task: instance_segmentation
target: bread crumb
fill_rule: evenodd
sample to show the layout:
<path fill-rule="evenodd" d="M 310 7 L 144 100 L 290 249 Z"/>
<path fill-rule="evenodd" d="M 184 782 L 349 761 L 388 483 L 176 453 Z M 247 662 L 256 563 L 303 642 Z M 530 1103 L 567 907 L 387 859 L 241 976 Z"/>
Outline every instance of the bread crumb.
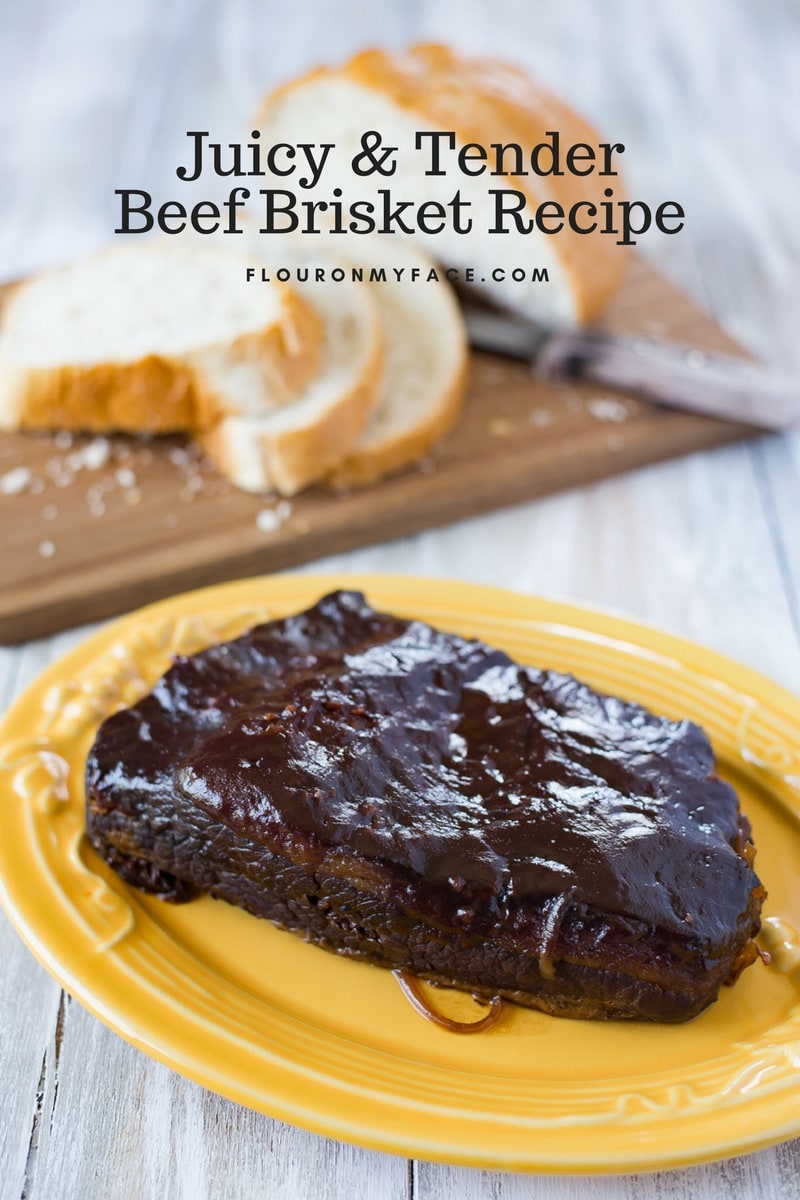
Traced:
<path fill-rule="evenodd" d="M 599 397 L 587 400 L 587 407 L 589 411 L 596 419 L 601 421 L 622 422 L 628 419 L 631 411 L 628 405 L 624 402 L 611 397 Z"/>
<path fill-rule="evenodd" d="M 178 519 L 176 515 L 171 513 L 166 513 L 162 519 L 162 524 L 167 528 L 173 528 L 178 524 Z"/>
<path fill-rule="evenodd" d="M 70 449 L 73 443 L 73 438 L 70 432 L 62 430 L 56 433 L 53 441 L 58 450 L 66 450 Z"/>
<path fill-rule="evenodd" d="M 135 505 L 139 503 L 142 497 L 141 491 L 136 487 L 130 487 L 125 490 L 123 494 L 126 503 L 130 505 Z"/>
<path fill-rule="evenodd" d="M 87 468 L 91 470 L 98 470 L 107 463 L 110 455 L 110 444 L 106 438 L 96 438 L 84 449 L 84 462 Z"/>
<path fill-rule="evenodd" d="M 0 479 L 0 493 L 4 495 L 12 495 L 20 493 L 29 487 L 31 480 L 31 472 L 26 466 L 19 466 L 4 474 Z"/>
<path fill-rule="evenodd" d="M 47 521 L 55 520 L 58 516 L 58 507 L 54 504 L 49 504 L 44 507 L 41 514 L 43 519 Z"/>
<path fill-rule="evenodd" d="M 261 532 L 267 533 L 276 531 L 282 523 L 282 518 L 277 508 L 273 509 L 266 508 L 259 511 L 256 517 L 256 525 Z"/>
<path fill-rule="evenodd" d="M 116 470 L 115 475 L 116 482 L 123 488 L 129 488 L 134 486 L 137 482 L 137 477 L 134 471 L 128 467 L 121 467 Z"/>
<path fill-rule="evenodd" d="M 40 542 L 38 549 L 38 552 L 41 557 L 46 558 L 52 557 L 55 553 L 56 548 L 53 542 L 48 540 Z"/>
<path fill-rule="evenodd" d="M 492 437 L 503 438 L 511 436 L 514 430 L 513 423 L 506 418 L 495 418 L 489 424 L 489 432 Z"/>
<path fill-rule="evenodd" d="M 91 470 L 98 470 L 107 464 L 110 454 L 110 445 L 108 439 L 104 437 L 99 437 L 94 439 L 86 445 L 75 450 L 66 457 L 65 464 L 67 470 L 74 472 L 84 468 Z"/>

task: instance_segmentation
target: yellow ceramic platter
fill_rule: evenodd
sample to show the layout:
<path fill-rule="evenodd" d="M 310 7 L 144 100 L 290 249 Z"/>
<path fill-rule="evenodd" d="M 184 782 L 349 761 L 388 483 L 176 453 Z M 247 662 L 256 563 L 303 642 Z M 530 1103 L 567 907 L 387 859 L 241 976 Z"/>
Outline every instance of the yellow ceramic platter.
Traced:
<path fill-rule="evenodd" d="M 9 916 L 33 952 L 72 994 L 126 1039 L 176 1070 L 237 1102 L 327 1135 L 386 1151 L 473 1166 L 553 1172 L 616 1172 L 689 1164 L 752 1149 L 800 1132 L 800 894 L 800 701 L 744 667 L 668 635 L 612 616 L 484 587 L 404 577 L 320 577 L 301 575 L 240 582 L 180 596 L 140 611 L 104 629 L 48 670 L 12 709 L 0 731 L 0 795 L 4 826 L 0 849 L 0 896 Z M 362 588 L 375 605 L 497 644 L 526 662 L 571 671 L 594 685 L 675 717 L 686 716 L 703 724 L 712 738 L 725 777 L 736 786 L 754 826 L 760 872 L 768 890 L 766 935 L 774 952 L 770 968 L 757 963 L 702 1016 L 686 1026 L 664 1027 L 561 1020 L 510 1006 L 493 1030 L 467 1037 L 445 1032 L 416 1015 L 387 971 L 338 958 L 220 902 L 205 899 L 174 907 L 129 890 L 93 855 L 84 834 L 82 768 L 97 725 L 107 713 L 142 696 L 177 653 L 189 653 L 264 619 L 289 613 L 340 585 Z M 451 1014 L 469 1020 L 469 997 L 444 993 Z"/>

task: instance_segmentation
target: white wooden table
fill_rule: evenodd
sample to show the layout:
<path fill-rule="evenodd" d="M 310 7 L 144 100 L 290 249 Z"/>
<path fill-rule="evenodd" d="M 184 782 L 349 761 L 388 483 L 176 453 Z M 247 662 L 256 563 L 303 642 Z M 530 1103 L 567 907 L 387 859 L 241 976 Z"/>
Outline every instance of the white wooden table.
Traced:
<path fill-rule="evenodd" d="M 800 71 L 800 10 L 789 1 L 760 6 L 756 0 L 610 0 L 518 1 L 451 0 L 315 2 L 151 0 L 120 6 L 98 0 L 3 0 L 0 14 L 0 270 L 8 278 L 102 242 L 112 229 L 114 186 L 162 187 L 179 157 L 186 128 L 211 128 L 238 141 L 263 88 L 322 59 L 338 60 L 360 45 L 439 39 L 521 60 L 626 146 L 632 190 L 652 199 L 678 198 L 688 211 L 684 234 L 646 243 L 646 252 L 708 307 L 731 334 L 776 366 L 800 368 Z M 504 1175 L 412 1162 L 339 1144 L 259 1116 L 191 1084 L 129 1047 L 62 993 L 2 921 L 0 933 L 0 1196 L 33 1200 L 176 1197 L 451 1200 L 618 1197 L 800 1197 L 800 1140 L 721 1164 L 651 1175 L 589 1179 Z M 800 437 L 767 438 L 671 463 L 568 494 L 314 565 L 316 569 L 404 571 L 495 583 L 616 609 L 712 646 L 800 691 Z M 44 666 L 85 634 L 74 632 L 0 653 L 0 706 L 7 704 Z"/>

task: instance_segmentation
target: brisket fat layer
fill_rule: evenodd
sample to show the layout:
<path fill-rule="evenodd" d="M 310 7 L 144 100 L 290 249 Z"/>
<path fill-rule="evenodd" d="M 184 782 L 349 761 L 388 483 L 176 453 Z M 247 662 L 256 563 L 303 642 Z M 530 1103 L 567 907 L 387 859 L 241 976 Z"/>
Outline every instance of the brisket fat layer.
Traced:
<path fill-rule="evenodd" d="M 673 723 L 634 704 L 600 695 L 569 676 L 519 665 L 497 649 L 370 609 L 361 594 L 338 591 L 303 613 L 258 626 L 234 641 L 176 661 L 147 697 L 103 722 L 87 761 L 87 830 L 97 852 L 129 883 L 177 902 L 199 889 L 275 922 L 326 948 L 488 996 L 497 995 L 550 1012 L 570 1016 L 680 1021 L 698 1014 L 754 955 L 763 890 L 753 870 L 749 826 L 730 787 L 715 776 L 711 746 L 702 730 L 688 721 Z"/>

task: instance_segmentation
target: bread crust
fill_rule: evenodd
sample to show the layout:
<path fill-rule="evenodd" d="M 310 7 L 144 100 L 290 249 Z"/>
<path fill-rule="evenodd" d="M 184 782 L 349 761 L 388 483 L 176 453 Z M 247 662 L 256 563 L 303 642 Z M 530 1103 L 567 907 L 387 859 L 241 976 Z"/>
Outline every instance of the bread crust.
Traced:
<path fill-rule="evenodd" d="M 418 462 L 454 427 L 462 412 L 469 374 L 468 356 L 465 350 L 457 371 L 440 397 L 436 408 L 428 414 L 425 422 L 405 431 L 400 432 L 376 445 L 360 448 L 357 444 L 337 465 L 328 477 L 329 483 L 337 490 L 371 485 Z"/>

